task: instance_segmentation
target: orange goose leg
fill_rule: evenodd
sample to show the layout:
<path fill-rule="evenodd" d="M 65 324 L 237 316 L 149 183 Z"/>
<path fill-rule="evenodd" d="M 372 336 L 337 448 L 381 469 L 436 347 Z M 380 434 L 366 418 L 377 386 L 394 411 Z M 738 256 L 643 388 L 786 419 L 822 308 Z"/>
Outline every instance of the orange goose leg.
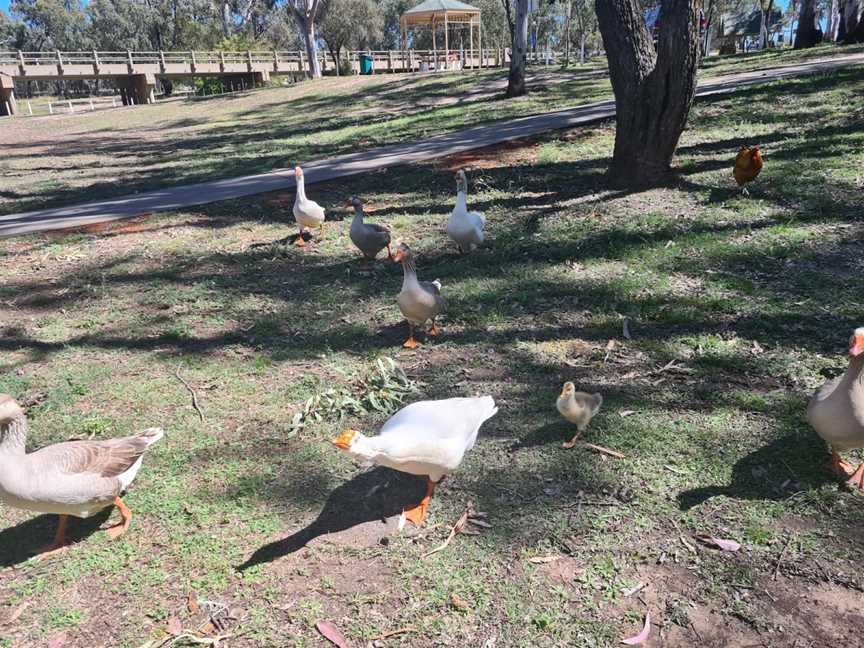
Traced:
<path fill-rule="evenodd" d="M 403 513 L 407 519 L 411 521 L 414 525 L 419 527 L 427 517 L 427 512 L 428 506 L 437 484 L 427 477 L 427 491 L 425 496 L 417 506 L 411 509 L 404 510 Z"/>
<path fill-rule="evenodd" d="M 68 546 L 68 542 L 66 538 L 66 530 L 68 519 L 68 515 L 58 515 L 58 523 L 55 537 L 51 545 L 47 547 L 34 557 L 34 560 L 42 560 L 61 553 L 66 550 Z"/>
<path fill-rule="evenodd" d="M 119 496 L 114 499 L 114 504 L 117 508 L 122 518 L 120 522 L 106 529 L 106 531 L 110 538 L 115 539 L 122 535 L 129 528 L 132 517 L 132 511 L 124 504 Z"/>

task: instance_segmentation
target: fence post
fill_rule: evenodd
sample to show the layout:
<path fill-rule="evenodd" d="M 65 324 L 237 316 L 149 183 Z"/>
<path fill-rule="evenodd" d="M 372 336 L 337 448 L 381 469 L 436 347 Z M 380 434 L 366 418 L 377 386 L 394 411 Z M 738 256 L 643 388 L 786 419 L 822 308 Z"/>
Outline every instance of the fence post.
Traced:
<path fill-rule="evenodd" d="M 274 72 L 278 72 L 279 70 L 279 58 L 278 51 L 273 51 L 273 68 Z"/>
<path fill-rule="evenodd" d="M 89 98 L 89 103 L 91 111 L 93 111 L 95 110 L 93 102 L 92 97 Z"/>
<path fill-rule="evenodd" d="M 20 50 L 18 50 L 18 56 L 20 72 L 22 76 L 25 75 L 25 60 L 23 52 Z"/>
<path fill-rule="evenodd" d="M 299 50 L 299 61 L 300 59 L 299 71 L 305 75 L 305 69 L 304 54 L 303 50 Z"/>
<path fill-rule="evenodd" d="M 61 75 L 63 74 L 63 64 L 61 52 L 58 50 L 56 50 L 57 62 L 58 74 Z"/>
<path fill-rule="evenodd" d="M 159 52 L 160 64 L 161 72 L 165 74 L 166 68 L 166 64 L 165 60 L 164 51 L 160 50 Z"/>
<path fill-rule="evenodd" d="M 112 95 L 112 108 L 116 108 L 116 99 L 115 95 Z"/>
<path fill-rule="evenodd" d="M 73 105 L 72 104 L 71 100 L 69 100 L 67 101 L 70 114 L 74 113 Z"/>
<path fill-rule="evenodd" d="M 250 50 L 247 50 L 246 54 L 247 58 L 247 68 L 249 72 L 252 72 L 253 70 L 252 54 Z"/>
<path fill-rule="evenodd" d="M 99 68 L 100 64 L 99 58 L 97 50 L 94 49 L 92 52 L 93 56 L 93 65 L 94 73 L 98 76 L 100 72 Z"/>
<path fill-rule="evenodd" d="M 33 114 L 31 103 L 29 100 L 27 100 L 28 112 L 31 117 Z"/>
<path fill-rule="evenodd" d="M 195 53 L 194 51 L 190 51 L 191 59 L 191 70 L 193 73 L 196 72 L 196 58 Z"/>
<path fill-rule="evenodd" d="M 128 70 L 130 74 L 133 72 L 134 64 L 131 50 L 127 50 L 127 62 Z"/>
<path fill-rule="evenodd" d="M 225 70 L 225 56 L 224 51 L 220 51 L 219 53 L 220 59 L 220 69 L 223 73 Z"/>
<path fill-rule="evenodd" d="M 49 114 L 53 115 L 53 103 L 51 102 L 49 102 L 48 106 L 49 110 Z"/>

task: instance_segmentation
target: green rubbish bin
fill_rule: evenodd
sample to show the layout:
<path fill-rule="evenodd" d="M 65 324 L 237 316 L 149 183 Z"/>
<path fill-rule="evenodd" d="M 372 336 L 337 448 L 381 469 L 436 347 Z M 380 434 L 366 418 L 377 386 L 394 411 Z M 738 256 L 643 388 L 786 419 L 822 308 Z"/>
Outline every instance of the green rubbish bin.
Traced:
<path fill-rule="evenodd" d="M 360 54 L 359 58 L 360 70 L 360 74 L 365 75 L 373 75 L 373 57 L 368 54 Z"/>

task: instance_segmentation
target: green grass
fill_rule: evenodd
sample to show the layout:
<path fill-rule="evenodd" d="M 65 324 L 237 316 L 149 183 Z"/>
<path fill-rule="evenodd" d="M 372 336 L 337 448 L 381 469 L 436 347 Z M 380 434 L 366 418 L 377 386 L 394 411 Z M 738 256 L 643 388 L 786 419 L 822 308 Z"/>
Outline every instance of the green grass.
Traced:
<path fill-rule="evenodd" d="M 565 71 L 552 67 L 535 66 L 529 69 L 529 96 L 513 99 L 503 99 L 507 70 L 495 69 L 476 72 L 431 75 L 328 78 L 317 82 L 194 103 L 173 103 L 73 116 L 15 120 L 15 128 L 0 133 L 0 145 L 13 151 L 0 161 L 0 215 L 150 190 L 170 186 L 266 171 L 377 146 L 417 140 L 485 123 L 556 110 L 612 98 L 603 59 L 584 66 L 574 65 Z M 782 50 L 706 60 L 700 79 L 836 55 L 860 52 L 861 48 L 824 47 L 804 51 Z"/>
<path fill-rule="evenodd" d="M 81 542 L 45 566 L 24 561 L 53 534 L 54 519 L 5 508 L 0 513 L 0 619 L 28 601 L 18 621 L 0 629 L 7 646 L 41 645 L 56 632 L 65 632 L 68 646 L 132 646 L 163 639 L 172 617 L 191 630 L 207 620 L 187 609 L 188 594 L 230 609 L 231 646 L 322 646 L 313 624 L 327 618 L 359 646 L 390 630 L 412 628 L 387 640 L 387 646 L 612 646 L 637 631 L 648 608 L 667 646 L 831 643 L 839 632 L 861 630 L 855 611 L 860 594 L 862 501 L 822 470 L 827 451 L 803 419 L 810 390 L 844 367 L 844 343 L 860 319 L 864 144 L 864 76 L 859 68 L 758 87 L 696 103 L 676 159 L 679 174 L 666 186 L 637 194 L 608 189 L 603 174 L 615 135 L 611 123 L 552 136 L 516 149 L 480 152 L 469 160 L 470 204 L 488 217 L 489 247 L 460 257 L 442 234 L 453 199 L 453 174 L 447 160 L 309 187 L 331 216 L 322 238 L 302 252 L 276 242 L 291 233 L 290 195 L 263 196 L 111 227 L 101 234 L 57 234 L 0 241 L 0 302 L 3 306 L 0 387 L 28 405 L 33 447 L 84 434 L 105 438 L 160 424 L 168 434 L 152 451 L 126 500 L 135 515 L 130 531 L 114 543 L 93 528 L 105 520 L 75 524 Z M 378 358 L 394 358 L 417 388 L 405 400 L 490 392 L 501 405 L 461 467 L 441 485 L 425 532 L 396 534 L 378 521 L 421 492 L 423 483 L 385 470 L 364 473 L 328 443 L 346 425 L 372 432 L 387 418 L 367 397 L 394 386 L 375 377 Z M 344 197 L 356 193 L 417 252 L 420 278 L 440 278 L 448 304 L 440 336 L 411 353 L 399 348 L 405 334 L 394 299 L 402 279 L 398 267 L 362 265 L 348 243 Z M 562 381 L 604 394 L 604 406 L 586 438 L 627 455 L 622 461 L 559 445 L 572 433 L 553 408 Z M 730 174 L 740 142 L 760 142 L 767 162 L 748 199 L 740 196 Z M 478 536 L 457 536 L 448 548 L 426 559 L 470 499 L 493 525 Z M 743 551 L 726 555 L 696 543 L 695 532 L 736 539 Z M 177 372 L 198 392 L 206 420 L 200 422 Z M 625 316 L 633 339 L 621 336 Z"/>

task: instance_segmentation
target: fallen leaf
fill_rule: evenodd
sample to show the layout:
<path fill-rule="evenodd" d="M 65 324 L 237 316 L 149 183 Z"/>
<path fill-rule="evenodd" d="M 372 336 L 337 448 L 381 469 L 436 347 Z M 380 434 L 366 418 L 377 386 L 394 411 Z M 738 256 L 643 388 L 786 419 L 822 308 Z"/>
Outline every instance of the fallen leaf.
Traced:
<path fill-rule="evenodd" d="M 456 608 L 462 611 L 466 611 L 466 612 L 470 610 L 470 605 L 456 594 L 455 593 L 451 595 L 451 604 Z"/>
<path fill-rule="evenodd" d="M 636 411 L 630 410 L 622 410 L 618 412 L 619 416 L 623 418 L 632 415 L 636 413 Z"/>
<path fill-rule="evenodd" d="M 3 625 L 8 625 L 14 623 L 20 617 L 30 604 L 30 601 L 25 601 L 17 607 L 3 623 Z"/>
<path fill-rule="evenodd" d="M 557 561 L 560 557 L 552 555 L 554 556 L 536 556 L 529 559 L 529 562 L 536 564 L 545 564 Z"/>
<path fill-rule="evenodd" d="M 646 611 L 643 628 L 637 635 L 622 640 L 621 643 L 627 645 L 637 645 L 642 643 L 647 639 L 650 632 L 650 612 Z"/>
<path fill-rule="evenodd" d="M 722 551 L 737 552 L 742 546 L 737 542 L 732 540 L 717 538 L 704 534 L 697 534 L 693 537 L 706 545 L 721 549 Z"/>
<path fill-rule="evenodd" d="M 316 629 L 328 640 L 339 648 L 348 648 L 348 642 L 338 629 L 330 623 L 326 621 L 318 621 L 316 624 Z"/>
<path fill-rule="evenodd" d="M 182 623 L 179 619 L 175 617 L 171 617 L 167 623 L 167 629 L 168 633 L 174 636 L 178 636 L 183 633 Z"/>
<path fill-rule="evenodd" d="M 195 591 L 191 591 L 188 595 L 187 600 L 187 608 L 190 614 L 196 614 L 200 612 L 200 607 L 198 601 L 197 593 Z"/>

